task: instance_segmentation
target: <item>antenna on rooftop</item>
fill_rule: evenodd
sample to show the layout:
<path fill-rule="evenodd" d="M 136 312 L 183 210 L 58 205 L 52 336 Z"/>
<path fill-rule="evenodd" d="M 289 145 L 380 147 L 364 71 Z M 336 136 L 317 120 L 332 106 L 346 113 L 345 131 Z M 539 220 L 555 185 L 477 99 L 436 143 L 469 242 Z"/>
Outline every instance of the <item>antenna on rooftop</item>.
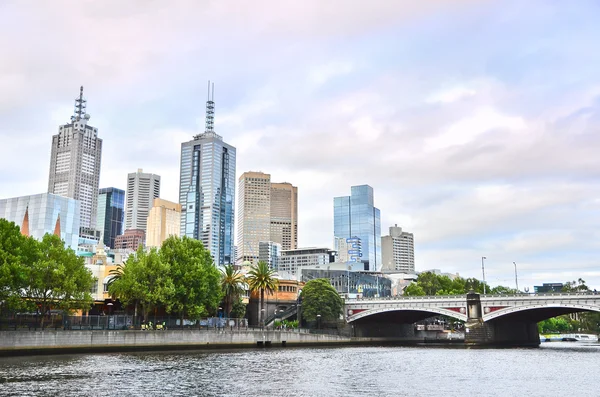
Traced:
<path fill-rule="evenodd" d="M 208 82 L 208 90 L 206 106 L 206 132 L 214 132 L 214 114 L 215 110 L 214 95 L 214 83 L 211 84 L 210 79 Z"/>

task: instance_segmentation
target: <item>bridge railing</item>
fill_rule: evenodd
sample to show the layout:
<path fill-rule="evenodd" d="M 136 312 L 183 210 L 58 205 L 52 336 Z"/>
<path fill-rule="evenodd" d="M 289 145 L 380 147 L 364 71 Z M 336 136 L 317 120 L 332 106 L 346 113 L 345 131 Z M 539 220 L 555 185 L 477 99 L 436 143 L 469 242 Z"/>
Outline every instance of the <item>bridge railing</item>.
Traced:
<path fill-rule="evenodd" d="M 406 300 L 439 300 L 454 299 L 466 297 L 465 293 L 460 295 L 445 295 L 423 296 L 405 296 L 401 295 L 397 296 L 381 297 L 345 298 L 346 303 L 365 301 L 383 301 Z M 512 294 L 481 294 L 481 298 L 511 298 L 539 296 L 542 297 L 551 297 L 556 296 L 565 297 L 574 296 L 578 297 L 599 295 L 597 292 L 564 292 L 542 293 L 530 293 L 522 292 L 524 293 Z"/>

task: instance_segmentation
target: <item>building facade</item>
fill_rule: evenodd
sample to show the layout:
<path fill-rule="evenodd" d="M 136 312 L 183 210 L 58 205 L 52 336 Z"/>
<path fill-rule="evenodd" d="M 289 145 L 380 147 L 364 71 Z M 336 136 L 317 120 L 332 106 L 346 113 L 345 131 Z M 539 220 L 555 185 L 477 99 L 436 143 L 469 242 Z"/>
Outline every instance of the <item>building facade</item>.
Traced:
<path fill-rule="evenodd" d="M 264 241 L 270 241 L 280 244 L 283 250 L 297 249 L 297 188 L 290 183 L 271 183 L 270 174 L 259 172 L 246 172 L 238 179 L 238 222 L 237 237 L 238 249 L 237 264 L 247 261 L 254 262 L 258 259 L 259 242 Z"/>
<path fill-rule="evenodd" d="M 238 221 L 237 235 L 238 253 L 237 263 L 242 263 L 246 261 L 255 263 L 259 257 L 259 243 L 262 241 L 270 241 L 270 216 L 271 206 L 270 202 L 271 188 L 270 175 L 259 172 L 245 172 L 240 177 L 238 181 L 238 205 L 237 209 Z"/>
<path fill-rule="evenodd" d="M 372 187 L 368 185 L 351 186 L 351 196 L 334 197 L 334 249 L 338 252 L 341 238 L 347 241 L 360 241 L 360 261 L 364 266 L 364 270 L 373 271 L 380 271 L 382 262 L 381 249 L 381 239 L 380 210 L 374 206 L 374 195 Z"/>
<path fill-rule="evenodd" d="M 146 237 L 146 246 L 159 248 L 166 239 L 170 236 L 180 236 L 181 205 L 179 204 L 157 198 L 154 201 L 147 220 Z"/>
<path fill-rule="evenodd" d="M 97 229 L 101 231 L 104 245 L 112 249 L 115 243 L 115 238 L 123 233 L 124 213 L 125 191 L 112 187 L 108 188 L 103 188 L 99 190 L 98 199 L 98 206 Z"/>
<path fill-rule="evenodd" d="M 80 202 L 77 200 L 48 193 L 4 199 L 0 199 L 0 217 L 16 224 L 20 227 L 22 233 L 40 240 L 46 234 L 59 234 L 65 245 L 76 251 L 79 239 L 80 219 Z"/>
<path fill-rule="evenodd" d="M 139 247 L 144 247 L 146 234 L 144 230 L 138 229 L 127 229 L 123 234 L 116 237 L 115 242 L 115 250 L 125 250 L 136 251 Z"/>
<path fill-rule="evenodd" d="M 297 276 L 300 268 L 313 266 L 324 265 L 335 262 L 335 251 L 328 248 L 322 248 L 311 247 L 307 248 L 300 248 L 292 250 L 282 250 L 281 257 L 279 261 L 278 272 L 281 274 L 287 273 L 292 276 Z"/>
<path fill-rule="evenodd" d="M 52 145 L 48 187 L 48 193 L 75 199 L 80 202 L 80 228 L 92 231 L 83 233 L 92 233 L 96 228 L 98 192 L 100 174 L 102 147 L 102 140 L 98 138 L 98 129 L 88 124 L 90 117 L 86 112 L 86 101 L 83 97 L 83 87 L 81 87 L 79 96 L 75 101 L 75 112 L 70 122 L 59 127 L 59 132 L 52 137 Z"/>
<path fill-rule="evenodd" d="M 129 173 L 127 180 L 126 210 L 125 213 L 125 230 L 131 229 L 146 230 L 147 221 L 150 210 L 152 208 L 154 199 L 160 198 L 160 176 L 155 174 L 148 173 L 144 173 L 142 169 L 138 169 L 136 173 Z"/>
<path fill-rule="evenodd" d="M 180 227 L 181 235 L 200 240 L 211 253 L 216 264 L 221 265 L 234 263 L 233 253 L 234 241 L 234 210 L 236 159 L 236 149 L 223 141 L 223 138 L 214 132 L 214 101 L 209 97 L 207 104 L 206 132 L 195 136 L 193 140 L 181 144 L 179 203 L 181 204 L 181 223 Z"/>
<path fill-rule="evenodd" d="M 382 270 L 387 271 L 395 270 L 403 273 L 407 273 L 411 274 L 415 272 L 414 247 L 414 234 L 406 232 L 396 225 L 389 228 L 389 235 L 382 237 L 381 241 L 382 249 Z"/>
<path fill-rule="evenodd" d="M 261 241 L 259 244 L 259 255 L 258 260 L 267 263 L 270 269 L 278 270 L 281 256 L 282 249 L 281 244 L 275 242 L 269 241 Z"/>

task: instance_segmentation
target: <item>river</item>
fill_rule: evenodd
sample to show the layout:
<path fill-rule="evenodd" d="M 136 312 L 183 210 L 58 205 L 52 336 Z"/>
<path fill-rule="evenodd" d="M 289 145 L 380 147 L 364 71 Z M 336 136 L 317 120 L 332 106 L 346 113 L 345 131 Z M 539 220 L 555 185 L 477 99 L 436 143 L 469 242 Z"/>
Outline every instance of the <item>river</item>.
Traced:
<path fill-rule="evenodd" d="M 549 396 L 599 396 L 600 390 L 596 383 L 600 373 L 600 344 L 586 344 L 574 342 L 549 342 L 536 349 L 478 349 L 423 347 L 366 347 L 250 349 L 226 351 L 101 354 L 56 356 L 14 357 L 0 359 L 0 396 L 284 396 Z"/>

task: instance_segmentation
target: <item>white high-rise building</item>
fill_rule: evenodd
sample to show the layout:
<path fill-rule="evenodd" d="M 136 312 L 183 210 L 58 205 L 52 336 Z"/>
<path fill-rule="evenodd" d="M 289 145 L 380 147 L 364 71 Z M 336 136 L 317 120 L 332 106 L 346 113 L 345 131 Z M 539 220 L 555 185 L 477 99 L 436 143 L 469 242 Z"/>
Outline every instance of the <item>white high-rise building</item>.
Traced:
<path fill-rule="evenodd" d="M 204 247 L 210 251 L 215 263 L 219 265 L 231 264 L 235 262 L 233 255 L 234 245 L 234 206 L 236 163 L 236 148 L 223 141 L 223 138 L 214 132 L 214 102 L 209 95 L 206 111 L 206 132 L 194 136 L 193 140 L 181 144 L 179 203 L 181 204 L 181 235 L 202 241 Z"/>
<path fill-rule="evenodd" d="M 259 261 L 267 263 L 270 269 L 278 270 L 279 264 L 281 256 L 282 249 L 281 244 L 275 242 L 269 241 L 260 241 L 259 244 Z"/>
<path fill-rule="evenodd" d="M 80 227 L 85 230 L 84 234 L 93 233 L 96 228 L 97 206 L 98 197 L 102 148 L 102 140 L 98 138 L 98 129 L 87 124 L 91 116 L 86 113 L 86 101 L 83 97 L 83 87 L 81 87 L 79 96 L 75 101 L 75 111 L 69 123 L 59 126 L 59 133 L 53 136 L 52 145 L 48 187 L 48 193 L 75 199 L 80 201 Z"/>
<path fill-rule="evenodd" d="M 127 181 L 126 206 L 125 217 L 125 230 L 134 229 L 142 230 L 146 231 L 148 216 L 153 205 L 154 199 L 159 198 L 160 194 L 160 176 L 155 174 L 148 173 L 144 173 L 142 169 L 138 169 L 137 173 L 129 173 Z"/>
<path fill-rule="evenodd" d="M 414 237 L 412 233 L 405 232 L 399 227 L 396 225 L 389 228 L 389 235 L 381 238 L 382 256 L 383 265 L 382 270 L 387 271 L 398 271 L 404 273 L 415 273 L 414 246 Z"/>

